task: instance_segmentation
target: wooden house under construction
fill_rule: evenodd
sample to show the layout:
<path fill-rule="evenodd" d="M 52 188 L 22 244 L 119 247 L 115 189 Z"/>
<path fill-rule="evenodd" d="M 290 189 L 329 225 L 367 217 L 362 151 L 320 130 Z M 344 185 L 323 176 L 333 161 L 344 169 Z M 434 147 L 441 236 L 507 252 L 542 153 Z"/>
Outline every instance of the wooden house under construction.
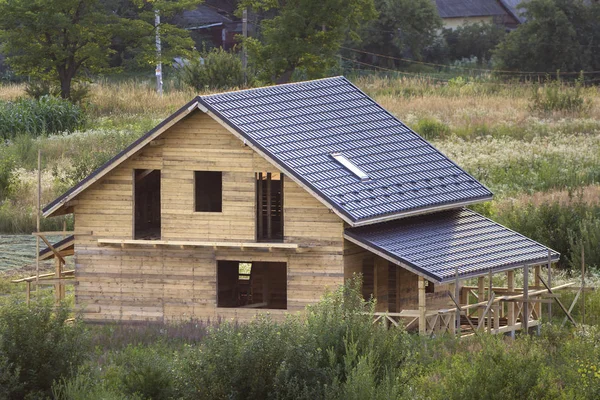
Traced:
<path fill-rule="evenodd" d="M 244 321 L 265 310 L 277 318 L 318 301 L 327 288 L 333 289 L 358 272 L 363 275 L 363 295 L 377 298 L 377 310 L 394 324 L 401 317 L 408 326 L 425 332 L 470 326 L 502 332 L 539 321 L 539 302 L 529 307 L 529 296 L 540 296 L 547 291 L 514 288 L 513 270 L 535 267 L 536 289 L 540 289 L 540 266 L 557 261 L 559 254 L 464 207 L 492 199 L 493 193 L 343 77 L 333 78 L 197 97 L 42 210 L 45 217 L 73 213 L 75 223 L 74 245 L 76 301 L 88 321 L 163 321 L 194 318 L 234 318 Z M 509 273 L 508 288 L 488 288 L 483 279 L 500 272 Z M 479 277 L 477 288 L 463 286 L 464 280 Z"/>

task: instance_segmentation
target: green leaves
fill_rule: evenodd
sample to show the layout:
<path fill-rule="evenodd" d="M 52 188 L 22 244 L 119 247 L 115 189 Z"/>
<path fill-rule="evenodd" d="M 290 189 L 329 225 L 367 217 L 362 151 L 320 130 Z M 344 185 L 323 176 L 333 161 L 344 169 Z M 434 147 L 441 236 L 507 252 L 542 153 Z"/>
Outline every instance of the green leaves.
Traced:
<path fill-rule="evenodd" d="M 263 20 L 260 25 L 261 39 L 246 39 L 250 61 L 256 69 L 260 80 L 267 81 L 285 82 L 291 80 L 295 71 L 300 70 L 307 79 L 323 77 L 332 68 L 337 65 L 336 54 L 347 35 L 356 36 L 360 24 L 377 16 L 372 0 L 352 0 L 348 1 L 336 0 L 294 0 L 277 3 L 272 0 L 246 1 L 240 4 L 240 9 L 247 6 L 260 10 L 278 9 L 278 14 L 273 18 Z"/>

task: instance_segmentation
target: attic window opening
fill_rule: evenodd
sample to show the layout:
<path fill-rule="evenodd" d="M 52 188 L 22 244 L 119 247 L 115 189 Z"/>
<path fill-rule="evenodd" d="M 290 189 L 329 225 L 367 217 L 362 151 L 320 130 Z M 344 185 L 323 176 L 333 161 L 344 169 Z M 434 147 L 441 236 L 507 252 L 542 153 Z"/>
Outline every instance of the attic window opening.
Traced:
<path fill-rule="evenodd" d="M 195 197 L 195 203 L 194 210 L 197 212 L 222 212 L 222 172 L 206 171 L 194 171 Z"/>
<path fill-rule="evenodd" d="M 340 153 L 332 153 L 331 156 L 339 163 L 351 172 L 361 180 L 361 182 L 366 182 L 371 180 L 368 174 L 361 169 L 346 157 Z"/>

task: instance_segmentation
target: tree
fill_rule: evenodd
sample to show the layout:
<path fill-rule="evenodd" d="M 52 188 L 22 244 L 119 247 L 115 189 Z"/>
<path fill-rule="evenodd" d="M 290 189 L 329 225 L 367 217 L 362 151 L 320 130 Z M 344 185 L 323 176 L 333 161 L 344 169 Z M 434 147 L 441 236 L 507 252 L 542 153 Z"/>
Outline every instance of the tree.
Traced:
<path fill-rule="evenodd" d="M 10 66 L 19 74 L 28 75 L 36 79 L 59 82 L 61 97 L 70 99 L 73 80 L 80 78 L 82 70 L 93 74 L 104 70 L 108 67 L 108 59 L 112 51 L 110 47 L 114 37 L 129 37 L 129 43 L 140 49 L 139 58 L 145 62 L 152 61 L 157 62 L 152 45 L 154 34 L 153 18 L 135 19 L 120 16 L 108 7 L 111 2 L 103 2 L 99 0 L 6 0 L 0 3 L 0 38 L 3 44 L 2 49 Z M 179 51 L 187 47 L 191 49 L 193 43 L 186 32 L 166 24 L 160 28 L 167 49 Z M 177 2 L 164 0 L 151 2 L 138 0 L 134 4 L 141 9 L 149 10 L 145 14 L 152 14 L 149 9 L 156 9 L 171 12 L 199 2 L 191 0 Z M 171 52 L 165 51 L 164 56 L 169 57 Z"/>
<path fill-rule="evenodd" d="M 349 46 L 356 47 L 373 53 L 396 57 L 408 56 L 418 60 L 423 58 L 425 48 L 433 44 L 442 25 L 442 21 L 437 11 L 435 4 L 430 0 L 375 0 L 376 9 L 379 13 L 379 18 L 368 23 L 360 31 L 360 40 L 349 43 Z M 357 57 L 367 59 L 373 63 L 380 63 L 384 60 L 378 60 L 373 57 Z M 391 65 L 396 64 L 388 59 L 387 64 Z"/>
<path fill-rule="evenodd" d="M 294 71 L 301 69 L 309 79 L 321 77 L 337 63 L 336 56 L 344 40 L 348 35 L 355 37 L 362 22 L 375 18 L 377 14 L 372 0 L 245 0 L 240 3 L 239 10 L 248 7 L 256 11 L 276 11 L 277 15 L 272 18 L 263 20 L 260 25 L 261 39 L 250 38 L 245 41 L 249 54 L 249 59 L 257 71 L 259 78 L 267 81 L 286 82 L 290 80 Z"/>
<path fill-rule="evenodd" d="M 600 43 L 600 3 L 581 0 L 533 0 L 522 3 L 527 21 L 507 36 L 494 52 L 494 58 L 498 68 L 502 69 L 553 73 L 559 70 L 563 72 L 576 72 L 582 70 L 600 70 L 600 52 L 598 47 Z"/>
<path fill-rule="evenodd" d="M 485 64 L 489 62 L 492 56 L 493 49 L 504 39 L 506 32 L 504 28 L 493 23 L 481 23 L 471 23 L 462 25 L 455 29 L 443 29 L 443 35 L 446 41 L 448 49 L 448 57 L 452 60 L 459 60 L 467 58 L 476 57 L 478 64 Z"/>

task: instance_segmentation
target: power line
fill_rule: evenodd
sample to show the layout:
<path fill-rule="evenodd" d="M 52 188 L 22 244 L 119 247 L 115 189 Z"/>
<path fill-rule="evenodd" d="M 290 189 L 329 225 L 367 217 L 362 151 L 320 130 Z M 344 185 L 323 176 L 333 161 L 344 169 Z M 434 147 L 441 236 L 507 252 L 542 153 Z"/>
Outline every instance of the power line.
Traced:
<path fill-rule="evenodd" d="M 558 73 L 541 72 L 514 71 L 477 68 L 471 68 L 451 65 L 434 63 L 424 62 L 404 58 L 385 55 L 341 46 L 341 48 L 347 50 L 379 57 L 412 63 L 424 65 L 436 66 L 448 68 L 459 69 L 470 71 L 481 71 L 491 73 L 495 73 L 499 72 L 502 73 L 520 75 L 556 75 Z M 559 75 L 568 75 L 591 74 L 600 74 L 600 71 L 583 71 L 581 72 L 558 72 Z"/>

